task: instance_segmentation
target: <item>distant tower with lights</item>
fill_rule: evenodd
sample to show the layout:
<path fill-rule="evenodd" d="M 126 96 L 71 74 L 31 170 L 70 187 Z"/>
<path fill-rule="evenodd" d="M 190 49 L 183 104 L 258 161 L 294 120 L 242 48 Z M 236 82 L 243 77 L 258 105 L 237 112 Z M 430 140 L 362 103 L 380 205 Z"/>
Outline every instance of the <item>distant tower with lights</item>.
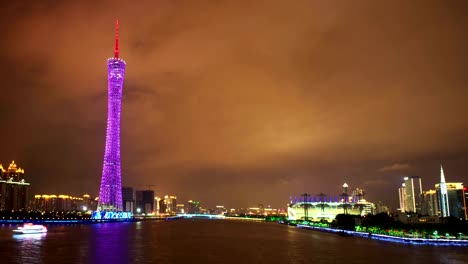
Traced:
<path fill-rule="evenodd" d="M 123 60 L 119 58 L 119 37 L 118 32 L 119 28 L 119 24 L 117 19 L 116 26 L 114 57 L 107 60 L 108 70 L 108 112 L 104 161 L 100 189 L 98 206 L 97 211 L 107 211 L 118 212 L 122 211 L 121 167 L 120 146 L 120 131 L 121 109 L 123 84 L 126 64 Z"/>
<path fill-rule="evenodd" d="M 440 217 L 449 217 L 450 215 L 449 202 L 447 188 L 445 177 L 442 165 L 440 167 L 440 182 L 439 187 L 440 185 L 439 198 Z"/>

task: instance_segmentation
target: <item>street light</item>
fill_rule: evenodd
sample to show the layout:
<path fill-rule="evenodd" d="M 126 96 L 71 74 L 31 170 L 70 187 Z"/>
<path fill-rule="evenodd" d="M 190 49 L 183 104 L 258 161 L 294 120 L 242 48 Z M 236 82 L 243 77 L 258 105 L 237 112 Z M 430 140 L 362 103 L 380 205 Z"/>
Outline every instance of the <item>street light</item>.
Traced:
<path fill-rule="evenodd" d="M 137 213 L 141 213 L 141 209 L 139 208 L 137 208 Z"/>

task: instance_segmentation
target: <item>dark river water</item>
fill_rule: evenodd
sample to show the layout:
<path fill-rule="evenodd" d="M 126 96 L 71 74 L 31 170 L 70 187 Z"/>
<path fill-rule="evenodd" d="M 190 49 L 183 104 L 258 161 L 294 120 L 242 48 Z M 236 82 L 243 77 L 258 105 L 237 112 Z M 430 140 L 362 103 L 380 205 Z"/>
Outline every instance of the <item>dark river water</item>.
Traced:
<path fill-rule="evenodd" d="M 231 220 L 177 220 L 175 221 L 153 221 L 129 223 L 117 223 L 82 225 L 50 225 L 48 234 L 42 235 L 13 235 L 12 230 L 17 226 L 11 225 L 0 226 L 0 263 L 176 263 L 345 263 L 468 263 L 468 247 L 436 247 L 416 245 L 405 245 L 359 238 L 346 237 L 271 223 L 260 223 Z"/>

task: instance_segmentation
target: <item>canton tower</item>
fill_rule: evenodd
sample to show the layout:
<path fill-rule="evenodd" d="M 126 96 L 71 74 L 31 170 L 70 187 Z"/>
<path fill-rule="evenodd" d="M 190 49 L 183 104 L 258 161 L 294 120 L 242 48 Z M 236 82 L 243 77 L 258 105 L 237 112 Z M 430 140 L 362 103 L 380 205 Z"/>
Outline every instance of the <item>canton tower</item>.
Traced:
<path fill-rule="evenodd" d="M 119 26 L 117 19 L 116 26 L 114 57 L 107 60 L 108 70 L 108 111 L 106 137 L 105 154 L 100 189 L 99 199 L 97 211 L 122 211 L 121 169 L 120 148 L 120 127 L 121 111 L 122 93 L 126 62 L 119 58 L 118 32 Z"/>

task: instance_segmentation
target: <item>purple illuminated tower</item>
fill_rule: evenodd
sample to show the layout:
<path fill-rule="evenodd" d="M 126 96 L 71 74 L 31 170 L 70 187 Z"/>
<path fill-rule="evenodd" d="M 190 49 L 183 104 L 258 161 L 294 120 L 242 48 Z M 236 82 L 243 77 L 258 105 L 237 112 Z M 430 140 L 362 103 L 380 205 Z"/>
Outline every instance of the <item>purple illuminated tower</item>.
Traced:
<path fill-rule="evenodd" d="M 108 66 L 108 113 L 105 151 L 99 198 L 97 211 L 112 211 L 117 212 L 122 211 L 122 199 L 121 176 L 120 141 L 120 125 L 121 109 L 122 93 L 126 62 L 119 58 L 118 33 L 119 24 L 117 19 L 116 24 L 115 49 L 113 58 L 109 58 L 107 62 Z"/>

